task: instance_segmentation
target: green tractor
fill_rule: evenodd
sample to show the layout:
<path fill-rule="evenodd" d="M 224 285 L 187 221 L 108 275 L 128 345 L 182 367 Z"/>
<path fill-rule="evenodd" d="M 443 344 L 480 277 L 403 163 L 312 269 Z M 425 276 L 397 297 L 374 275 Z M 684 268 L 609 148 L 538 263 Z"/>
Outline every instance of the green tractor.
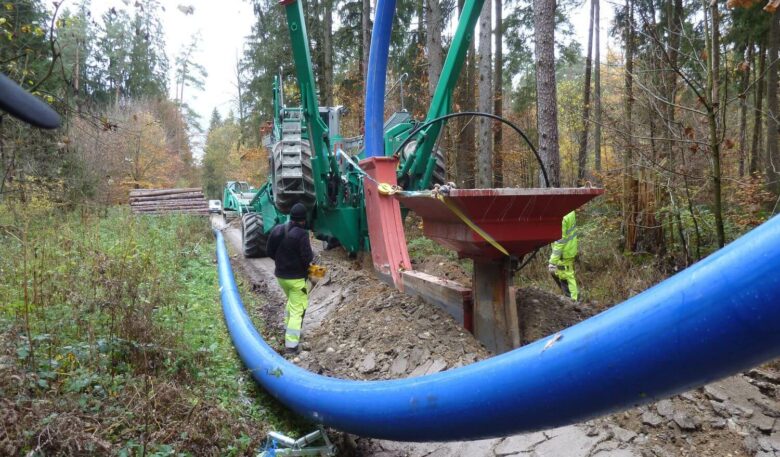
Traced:
<path fill-rule="evenodd" d="M 267 238 L 273 226 L 288 221 L 287 213 L 295 202 L 302 202 L 308 209 L 310 226 L 316 237 L 331 245 L 340 244 L 350 253 L 370 250 L 363 187 L 364 173 L 357 164 L 363 154 L 347 154 L 360 140 L 343 138 L 340 134 L 340 121 L 345 112 L 344 107 L 319 107 L 301 0 L 289 0 L 282 3 L 286 12 L 301 103 L 298 107 L 285 107 L 282 78 L 275 77 L 273 85 L 273 127 L 269 144 L 270 167 L 268 180 L 238 213 L 241 217 L 243 253 L 247 257 L 264 257 Z M 443 124 L 437 121 L 429 124 L 413 120 L 407 111 L 394 113 L 384 125 L 385 155 L 393 155 L 400 146 L 405 145 L 397 154 L 399 158 L 398 183 L 408 190 L 429 189 L 432 184 L 445 182 L 444 158 L 436 146 Z M 479 8 L 472 8 L 471 14 L 459 25 L 460 36 L 453 42 L 440 78 L 426 121 L 432 121 L 449 113 L 453 90 L 469 45 L 470 33 L 463 32 L 468 26 L 472 30 L 479 14 Z"/>
<path fill-rule="evenodd" d="M 249 211 L 249 204 L 254 197 L 258 190 L 253 188 L 249 183 L 242 181 L 228 181 L 225 185 L 223 190 L 222 207 L 222 215 L 226 222 L 230 218 L 240 217 Z"/>

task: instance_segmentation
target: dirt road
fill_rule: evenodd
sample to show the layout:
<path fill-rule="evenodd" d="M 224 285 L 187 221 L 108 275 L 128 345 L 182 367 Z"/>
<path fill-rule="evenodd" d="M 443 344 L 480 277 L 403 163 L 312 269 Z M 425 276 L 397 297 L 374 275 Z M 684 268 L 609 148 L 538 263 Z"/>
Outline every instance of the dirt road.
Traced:
<path fill-rule="evenodd" d="M 342 436 L 342 454 L 421 457 L 466 456 L 603 456 L 620 457 L 643 456 L 780 456 L 780 365 L 775 363 L 657 403 L 584 423 L 541 432 L 488 440 L 448 443 L 405 443 Z M 329 275 L 312 290 L 303 331 L 303 351 L 293 362 L 314 372 L 349 379 L 386 379 L 422 376 L 467 364 L 490 356 L 485 349 L 446 314 L 437 308 L 398 292 L 376 279 L 369 267 L 362 262 L 348 259 L 340 249 L 321 253 L 321 263 L 328 268 Z M 525 317 L 523 332 L 526 342 L 544 336 L 590 316 L 595 311 L 536 289 L 526 289 L 518 305 Z M 262 294 L 270 305 L 261 312 L 267 323 L 268 332 L 281 336 L 284 299 L 273 276 L 273 263 L 268 259 L 246 259 L 232 255 L 235 268 L 251 282 L 256 293 Z M 233 253 L 240 253 L 240 231 L 235 227 L 226 227 L 223 231 Z"/>

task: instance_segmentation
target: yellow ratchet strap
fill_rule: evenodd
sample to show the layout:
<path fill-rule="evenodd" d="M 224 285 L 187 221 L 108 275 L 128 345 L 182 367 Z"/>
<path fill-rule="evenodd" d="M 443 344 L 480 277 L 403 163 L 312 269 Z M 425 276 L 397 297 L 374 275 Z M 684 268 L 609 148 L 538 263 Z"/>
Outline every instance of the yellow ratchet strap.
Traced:
<path fill-rule="evenodd" d="M 509 257 L 509 254 L 504 247 L 499 244 L 493 237 L 479 227 L 472 221 L 453 203 L 443 195 L 439 193 L 434 195 L 441 201 L 456 215 L 469 227 L 499 251 Z"/>
<path fill-rule="evenodd" d="M 392 185 L 387 183 L 378 183 L 378 190 L 379 194 L 387 196 L 391 196 L 401 191 L 400 187 L 396 185 Z"/>

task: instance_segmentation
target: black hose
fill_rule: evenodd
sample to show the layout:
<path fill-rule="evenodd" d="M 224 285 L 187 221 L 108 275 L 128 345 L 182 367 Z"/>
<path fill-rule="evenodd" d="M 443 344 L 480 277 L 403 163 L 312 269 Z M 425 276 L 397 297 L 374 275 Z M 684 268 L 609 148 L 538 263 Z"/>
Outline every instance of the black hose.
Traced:
<path fill-rule="evenodd" d="M 425 128 L 436 123 L 452 118 L 466 116 L 478 116 L 487 117 L 501 122 L 509 126 L 519 134 L 525 141 L 531 149 L 537 159 L 545 181 L 545 187 L 550 187 L 548 175 L 542 160 L 533 144 L 524 132 L 513 123 L 502 117 L 490 113 L 478 112 L 459 112 L 457 113 L 452 113 L 439 117 L 433 119 L 419 125 L 414 128 L 409 135 L 394 152 L 393 155 L 397 156 L 412 139 L 415 135 Z"/>

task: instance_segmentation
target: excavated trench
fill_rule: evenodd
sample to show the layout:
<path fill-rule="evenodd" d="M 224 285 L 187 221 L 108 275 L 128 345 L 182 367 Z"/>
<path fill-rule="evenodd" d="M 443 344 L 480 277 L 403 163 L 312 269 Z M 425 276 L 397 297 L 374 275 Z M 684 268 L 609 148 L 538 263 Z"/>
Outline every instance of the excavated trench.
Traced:
<path fill-rule="evenodd" d="M 511 455 L 552 456 L 780 456 L 780 364 L 775 362 L 666 400 L 584 423 L 546 431 L 497 439 L 450 443 L 402 443 L 336 434 L 343 455 L 420 456 L 507 456 Z M 328 269 L 328 275 L 310 291 L 310 306 L 305 317 L 301 352 L 292 362 L 315 373 L 347 379 L 374 380 L 422 376 L 468 364 L 490 356 L 485 348 L 443 311 L 418 299 L 405 295 L 386 285 L 374 276 L 369 262 L 349 259 L 341 249 L 320 252 L 320 263 Z M 586 305 L 581 305 L 538 289 L 526 288 L 519 292 L 518 307 L 524 343 L 534 341 L 589 317 L 597 311 Z M 245 259 L 239 255 L 231 255 L 233 266 L 263 299 L 266 305 L 252 313 L 260 315 L 266 324 L 262 332 L 273 347 L 280 348 L 285 300 L 273 276 L 273 262 L 269 259 Z M 418 259 L 416 269 L 462 281 L 468 276 L 445 258 Z M 214 225 L 222 229 L 232 254 L 240 252 L 240 230 L 231 223 L 225 228 L 218 219 Z"/>

